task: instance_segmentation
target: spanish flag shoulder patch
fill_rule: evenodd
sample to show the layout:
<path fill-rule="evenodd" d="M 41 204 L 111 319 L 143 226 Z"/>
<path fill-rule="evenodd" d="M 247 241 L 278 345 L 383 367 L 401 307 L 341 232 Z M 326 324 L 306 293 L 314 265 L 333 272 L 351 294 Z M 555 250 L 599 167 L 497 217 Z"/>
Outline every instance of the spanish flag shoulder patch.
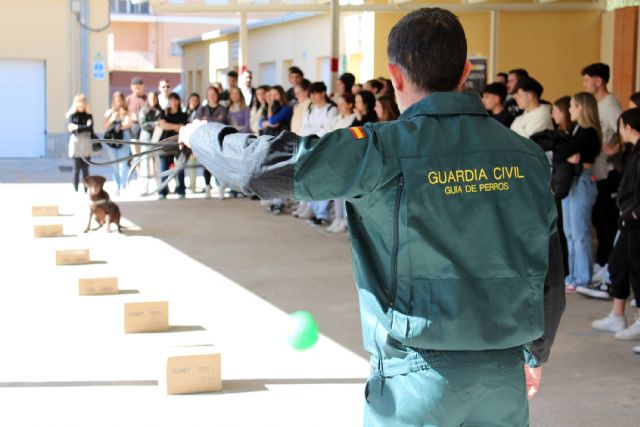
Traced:
<path fill-rule="evenodd" d="M 366 135 L 362 127 L 350 127 L 349 129 L 352 134 L 356 140 L 365 139 L 366 137 Z"/>

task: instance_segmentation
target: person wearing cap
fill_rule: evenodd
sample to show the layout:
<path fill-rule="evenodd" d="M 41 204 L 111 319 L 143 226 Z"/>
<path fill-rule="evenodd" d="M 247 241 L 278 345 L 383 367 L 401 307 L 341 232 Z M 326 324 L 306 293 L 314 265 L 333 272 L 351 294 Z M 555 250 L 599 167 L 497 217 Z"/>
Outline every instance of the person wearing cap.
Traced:
<path fill-rule="evenodd" d="M 438 8 L 423 8 L 407 14 L 392 29 L 388 38 L 388 67 L 402 114 L 398 120 L 336 130 L 319 137 L 315 135 L 301 137 L 289 132 L 259 137 L 237 133 L 235 129 L 219 124 L 194 123 L 181 130 L 179 140 L 191 148 L 201 162 L 237 189 L 266 198 L 289 198 L 306 201 L 345 198 L 365 349 L 371 354 L 371 374 L 365 387 L 365 426 L 528 426 L 528 399 L 538 391 L 542 363 L 547 361 L 565 303 L 561 252 L 556 229 L 556 208 L 550 189 L 550 165 L 543 151 L 531 140 L 521 137 L 491 118 L 476 93 L 462 91 L 473 65 L 467 60 L 466 38 L 461 23 L 452 12 Z"/>

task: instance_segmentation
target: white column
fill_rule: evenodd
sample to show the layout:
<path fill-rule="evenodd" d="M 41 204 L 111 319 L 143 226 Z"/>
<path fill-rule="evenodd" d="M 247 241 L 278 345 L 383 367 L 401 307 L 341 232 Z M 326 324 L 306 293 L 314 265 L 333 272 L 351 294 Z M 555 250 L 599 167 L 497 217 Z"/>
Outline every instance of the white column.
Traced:
<path fill-rule="evenodd" d="M 330 78 L 330 85 L 329 90 L 330 94 L 334 94 L 336 90 L 336 81 L 338 77 L 339 57 L 339 41 L 340 31 L 339 8 L 339 0 L 331 0 L 331 5 L 330 9 L 331 15 L 331 34 L 332 36 L 331 41 Z"/>
<path fill-rule="evenodd" d="M 239 30 L 239 42 L 238 65 L 238 71 L 241 76 L 243 71 L 247 69 L 248 63 L 248 38 L 247 19 L 246 12 L 239 12 L 240 21 Z"/>
<path fill-rule="evenodd" d="M 498 72 L 497 67 L 497 56 L 498 28 L 499 12 L 496 10 L 492 10 L 490 17 L 490 47 L 487 78 L 487 83 L 493 82 L 496 74 Z"/>

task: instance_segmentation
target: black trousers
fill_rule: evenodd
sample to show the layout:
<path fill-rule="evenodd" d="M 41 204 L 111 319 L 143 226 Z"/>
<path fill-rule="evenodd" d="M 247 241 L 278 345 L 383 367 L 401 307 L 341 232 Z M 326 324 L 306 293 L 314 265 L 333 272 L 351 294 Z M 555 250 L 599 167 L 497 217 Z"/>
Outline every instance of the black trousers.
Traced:
<path fill-rule="evenodd" d="M 82 172 L 83 180 L 89 175 L 89 165 L 81 158 L 74 157 L 74 175 L 73 182 L 74 188 L 77 193 L 79 185 L 79 178 L 80 172 Z M 86 192 L 86 187 L 85 190 Z"/>
<path fill-rule="evenodd" d="M 592 212 L 592 220 L 596 233 L 598 243 L 595 257 L 595 261 L 602 266 L 606 264 L 611 254 L 618 227 L 617 222 L 619 215 L 619 210 L 616 204 L 616 199 L 612 196 L 617 186 L 618 179 L 611 174 L 608 178 L 597 182 L 598 191 L 598 195 L 594 204 Z"/>
<path fill-rule="evenodd" d="M 622 230 L 608 261 L 609 265 L 609 270 L 612 283 L 610 292 L 612 297 L 619 299 L 627 299 L 630 294 L 630 286 L 633 290 L 636 302 L 638 307 L 640 307 L 640 229 Z"/>
<path fill-rule="evenodd" d="M 557 209 L 558 217 L 557 229 L 560 242 L 563 261 L 564 276 L 567 276 L 569 274 L 568 259 L 568 249 L 567 242 L 563 227 L 562 199 L 555 199 Z"/>
<path fill-rule="evenodd" d="M 210 171 L 209 173 L 209 170 L 205 168 L 204 168 L 203 173 L 206 187 L 211 185 L 211 179 L 212 175 Z"/>

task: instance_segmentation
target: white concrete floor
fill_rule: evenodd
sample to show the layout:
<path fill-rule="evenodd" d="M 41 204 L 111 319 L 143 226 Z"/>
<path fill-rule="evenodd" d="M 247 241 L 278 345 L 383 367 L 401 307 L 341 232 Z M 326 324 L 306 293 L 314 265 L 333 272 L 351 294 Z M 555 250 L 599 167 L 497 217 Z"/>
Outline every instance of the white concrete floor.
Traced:
<path fill-rule="evenodd" d="M 69 173 L 59 172 L 55 161 L 1 160 L 0 165 L 0 217 L 5 228 L 1 247 L 0 321 L 0 426 L 175 426 L 361 426 L 364 383 L 369 367 L 362 347 L 356 294 L 352 278 L 348 239 L 315 229 L 289 216 L 275 217 L 263 213 L 258 203 L 247 200 L 201 200 L 202 194 L 189 195 L 187 200 L 161 201 L 122 197 L 119 203 L 129 228 L 122 235 L 101 233 L 81 234 L 87 217 L 86 198 L 72 194 Z M 610 311 L 610 303 L 571 294 L 549 364 L 545 365 L 541 392 L 531 403 L 531 425 L 538 427 L 588 426 L 637 427 L 640 414 L 640 357 L 631 353 L 632 343 L 616 341 L 612 335 L 591 330 L 590 322 Z M 168 397 L 162 387 L 164 355 L 169 345 L 212 342 L 222 350 L 224 393 Z M 172 329 L 169 333 L 124 335 L 122 303 L 151 300 L 168 299 Z M 285 342 L 283 320 L 294 310 L 307 309 L 315 315 L 323 334 L 317 346 L 306 352 L 293 351 Z M 115 296 L 78 297 L 76 280 L 83 275 L 118 275 L 123 293 Z M 89 247 L 94 265 L 55 267 L 54 249 Z M 33 239 L 33 224 L 63 222 L 69 238 Z M 31 218 L 30 206 L 58 202 L 67 216 L 52 218 Z M 629 322 L 635 312 L 628 309 Z"/>

